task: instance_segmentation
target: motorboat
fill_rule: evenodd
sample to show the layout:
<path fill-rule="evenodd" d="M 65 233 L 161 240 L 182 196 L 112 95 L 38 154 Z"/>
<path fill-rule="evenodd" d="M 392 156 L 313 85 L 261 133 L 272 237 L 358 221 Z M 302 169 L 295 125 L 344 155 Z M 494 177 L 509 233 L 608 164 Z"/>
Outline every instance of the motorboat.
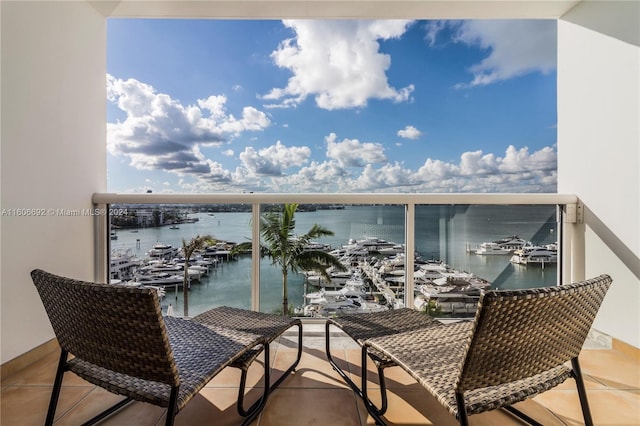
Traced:
<path fill-rule="evenodd" d="M 353 270 L 349 269 L 345 271 L 335 271 L 330 268 L 328 270 L 330 281 L 329 283 L 325 277 L 314 271 L 309 271 L 305 274 L 307 279 L 309 283 L 316 286 L 327 287 L 339 287 L 344 286 L 349 279 L 353 277 Z"/>
<path fill-rule="evenodd" d="M 529 242 L 523 239 L 516 235 L 506 237 L 498 240 L 492 241 L 497 244 L 502 248 L 512 251 L 516 250 L 524 246 L 529 244 Z"/>
<path fill-rule="evenodd" d="M 483 242 L 476 251 L 476 254 L 481 255 L 507 255 L 512 253 L 512 249 L 502 246 L 496 242 Z"/>
<path fill-rule="evenodd" d="M 558 260 L 557 250 L 553 250 L 553 246 L 527 246 L 515 251 L 510 260 L 512 263 L 524 265 L 539 265 L 544 267 L 545 264 L 555 264 Z"/>
<path fill-rule="evenodd" d="M 306 316 L 321 316 L 326 317 L 355 314 L 379 312 L 388 310 L 387 306 L 371 301 L 365 299 L 361 296 L 356 294 L 344 294 L 331 299 L 331 300 L 324 298 L 312 299 L 309 304 L 305 305 L 303 311 Z"/>
<path fill-rule="evenodd" d="M 179 274 L 171 274 L 164 272 L 159 273 L 149 274 L 138 274 L 135 279 L 136 283 L 142 284 L 146 286 L 150 285 L 155 286 L 178 285 L 183 284 L 184 280 L 183 276 Z"/>
<path fill-rule="evenodd" d="M 127 280 L 133 277 L 133 273 L 138 269 L 142 261 L 133 254 L 131 250 L 121 251 L 113 251 L 110 260 L 110 273 L 111 279 Z"/>
<path fill-rule="evenodd" d="M 405 249 L 405 245 L 403 244 L 396 244 L 390 247 L 383 247 L 378 250 L 378 252 L 382 255 L 392 255 L 402 253 L 404 253 Z"/>
<path fill-rule="evenodd" d="M 157 243 L 147 252 L 147 256 L 153 258 L 169 258 L 174 257 L 178 253 L 178 249 L 173 247 L 169 244 Z"/>

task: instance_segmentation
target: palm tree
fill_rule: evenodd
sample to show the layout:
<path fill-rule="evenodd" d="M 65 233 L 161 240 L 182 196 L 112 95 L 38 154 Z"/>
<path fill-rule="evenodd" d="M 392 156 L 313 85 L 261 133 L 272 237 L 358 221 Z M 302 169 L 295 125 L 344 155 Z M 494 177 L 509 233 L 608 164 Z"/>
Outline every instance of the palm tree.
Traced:
<path fill-rule="evenodd" d="M 260 247 L 261 257 L 270 257 L 273 265 L 279 265 L 282 271 L 283 287 L 283 296 L 282 303 L 284 316 L 288 314 L 288 272 L 296 273 L 313 270 L 318 272 L 326 279 L 331 281 L 326 269 L 332 266 L 336 269 L 342 271 L 346 270 L 345 266 L 332 255 L 324 251 L 308 249 L 309 243 L 314 239 L 325 236 L 331 236 L 335 233 L 324 227 L 316 224 L 305 234 L 301 236 L 295 236 L 295 214 L 298 204 L 285 204 L 281 212 L 272 212 L 262 215 L 260 231 L 264 243 Z"/>
<path fill-rule="evenodd" d="M 190 259 L 192 255 L 196 250 L 200 250 L 215 242 L 214 238 L 210 235 L 201 236 L 197 235 L 188 242 L 184 239 L 182 239 L 182 247 L 185 258 L 184 267 L 183 285 L 184 317 L 188 317 L 188 289 L 189 279 L 188 268 Z"/>

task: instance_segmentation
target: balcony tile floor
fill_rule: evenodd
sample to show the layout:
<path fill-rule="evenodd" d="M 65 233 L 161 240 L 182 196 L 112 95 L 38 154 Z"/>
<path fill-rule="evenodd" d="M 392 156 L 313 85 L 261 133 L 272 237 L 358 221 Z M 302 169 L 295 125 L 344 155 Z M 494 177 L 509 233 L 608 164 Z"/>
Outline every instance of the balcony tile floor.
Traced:
<path fill-rule="evenodd" d="M 269 398 L 266 408 L 252 424 L 258 426 L 296 426 L 311 425 L 352 426 L 373 424 L 362 403 L 331 368 L 324 353 L 324 337 L 319 333 L 305 334 L 303 355 L 297 370 Z M 584 349 L 580 357 L 595 425 L 640 425 L 640 368 L 637 361 L 620 352 L 607 349 Z M 1 387 L 0 425 L 43 425 L 55 372 L 58 354 L 52 353 L 27 368 L 5 379 Z M 456 421 L 408 375 L 396 367 L 387 370 L 389 398 L 389 408 L 385 417 L 390 425 L 457 425 Z M 242 420 L 235 409 L 240 371 L 228 368 L 211 381 L 176 417 L 176 425 L 239 425 Z M 119 398 L 70 374 L 65 374 L 55 425 L 78 425 L 115 402 Z M 583 424 L 577 393 L 571 379 L 560 386 L 518 405 L 520 409 L 545 425 L 573 426 Z M 103 425 L 155 426 L 164 424 L 165 410 L 148 404 L 132 403 L 104 421 Z M 360 351 L 348 337 L 337 335 L 332 341 L 332 353 L 359 382 Z M 272 371 L 276 378 L 295 357 L 295 337 L 287 334 L 273 344 Z M 501 409 L 470 417 L 470 425 L 521 425 L 519 421 Z M 248 391 L 246 403 L 254 401 L 260 395 L 261 366 L 253 366 L 249 371 L 248 386 L 258 386 Z M 374 400 L 377 386 L 374 380 L 371 384 Z M 376 377 L 375 370 L 371 365 L 371 377 Z"/>

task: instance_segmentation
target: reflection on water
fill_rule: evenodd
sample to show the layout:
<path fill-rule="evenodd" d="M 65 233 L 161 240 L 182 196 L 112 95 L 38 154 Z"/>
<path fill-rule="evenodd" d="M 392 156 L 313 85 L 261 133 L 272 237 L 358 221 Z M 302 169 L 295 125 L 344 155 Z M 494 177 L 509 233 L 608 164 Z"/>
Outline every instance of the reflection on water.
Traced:
<path fill-rule="evenodd" d="M 536 244 L 549 244 L 557 241 L 556 206 L 416 206 L 416 224 L 415 243 L 416 249 L 423 259 L 441 259 L 455 269 L 471 272 L 490 281 L 498 288 L 525 288 L 555 285 L 557 281 L 557 266 L 548 265 L 544 268 L 511 264 L 507 255 L 482 256 L 466 252 L 469 246 L 474 247 L 485 241 L 492 241 L 511 235 L 517 235 Z M 321 210 L 296 213 L 296 229 L 300 234 L 305 233 L 316 223 L 331 229 L 336 235 L 319 240 L 336 248 L 353 239 L 376 237 L 401 244 L 405 242 L 405 206 L 346 206 L 340 210 Z M 168 226 L 130 230 L 116 230 L 117 239 L 110 241 L 112 249 L 129 249 L 140 258 L 144 258 L 147 251 L 158 242 L 180 247 L 183 239 L 189 239 L 197 235 L 211 234 L 218 239 L 240 243 L 251 239 L 251 213 L 244 212 L 238 213 L 217 212 L 212 214 L 202 213 L 189 214 L 198 222 L 180 224 L 179 229 L 172 229 Z M 237 261 L 225 262 L 198 283 L 191 285 L 189 313 L 194 315 L 214 306 L 225 305 L 250 308 L 251 257 L 242 255 Z M 261 311 L 274 311 L 280 308 L 282 293 L 280 269 L 273 267 L 266 258 L 261 265 Z M 293 305 L 302 305 L 304 286 L 303 276 L 290 275 L 289 298 Z M 167 288 L 166 303 L 170 303 L 178 316 L 182 311 L 182 296 L 179 290 L 177 297 L 172 289 Z"/>

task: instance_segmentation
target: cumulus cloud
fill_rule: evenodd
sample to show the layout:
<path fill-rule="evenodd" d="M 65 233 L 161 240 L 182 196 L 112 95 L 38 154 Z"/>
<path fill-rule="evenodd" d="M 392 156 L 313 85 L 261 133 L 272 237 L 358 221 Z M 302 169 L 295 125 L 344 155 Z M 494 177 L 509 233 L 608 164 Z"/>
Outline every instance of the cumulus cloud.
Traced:
<path fill-rule="evenodd" d="M 509 145 L 503 156 L 479 151 L 462 153 L 458 162 L 447 162 L 429 158 L 417 169 L 406 168 L 401 162 L 387 163 L 377 167 L 373 164 L 366 164 L 358 169 L 346 168 L 333 158 L 323 162 L 313 162 L 308 166 L 300 169 L 297 173 L 273 179 L 272 185 L 281 191 L 330 192 L 483 192 L 552 192 L 556 191 L 557 175 L 556 171 L 557 157 L 554 148 L 546 147 L 531 154 L 526 146 L 520 149 Z"/>
<path fill-rule="evenodd" d="M 388 20 L 378 21 L 346 20 L 335 21 L 319 20 L 289 20 L 282 23 L 295 32 L 295 37 L 282 42 L 271 56 L 277 66 L 290 70 L 293 75 L 289 78 L 287 86 L 283 88 L 275 88 L 263 96 L 266 101 L 275 101 L 268 107 L 295 107 L 309 96 L 313 96 L 318 106 L 327 110 L 364 107 L 369 99 L 386 99 L 396 102 L 408 101 L 414 88 L 412 84 L 398 90 L 388 84 L 386 73 L 391 64 L 390 56 L 380 52 L 379 40 L 386 40 L 402 36 L 412 21 L 402 20 Z"/>
<path fill-rule="evenodd" d="M 337 142 L 337 135 L 332 133 L 324 139 L 327 147 L 326 154 L 327 157 L 336 161 L 342 167 L 363 167 L 368 164 L 377 163 L 382 163 L 387 161 L 384 151 L 384 147 L 378 143 L 363 143 L 356 139 L 345 139 L 341 142 Z"/>
<path fill-rule="evenodd" d="M 349 190 L 357 192 L 391 190 L 413 185 L 412 174 L 411 170 L 403 168 L 401 164 L 397 162 L 393 164 L 387 164 L 377 169 L 370 164 L 365 167 L 360 176 L 349 183 Z"/>
<path fill-rule="evenodd" d="M 419 138 L 422 134 L 422 132 L 415 127 L 410 125 L 408 125 L 403 129 L 398 131 L 397 134 L 400 137 L 414 140 Z"/>
<path fill-rule="evenodd" d="M 298 167 L 307 162 L 311 154 L 311 150 L 307 147 L 286 147 L 279 140 L 275 145 L 257 151 L 252 147 L 247 147 L 240 155 L 240 159 L 245 167 L 252 173 L 256 175 L 277 176 L 281 176 L 287 168 L 296 166 Z"/>
<path fill-rule="evenodd" d="M 453 40 L 471 46 L 475 46 L 488 50 L 488 55 L 481 61 L 473 65 L 469 70 L 473 75 L 473 81 L 458 84 L 456 88 L 466 88 L 486 85 L 520 76 L 534 72 L 549 73 L 556 69 L 557 47 L 557 23 L 553 20 L 466 20 L 464 21 L 438 21 L 427 26 L 426 38 L 431 46 L 435 44 L 438 33 L 446 28 L 453 29 L 454 33 Z"/>
<path fill-rule="evenodd" d="M 136 169 L 160 170 L 177 175 L 180 179 L 177 190 L 193 192 L 228 191 L 377 192 L 555 192 L 557 179 L 557 154 L 554 147 L 548 147 L 532 152 L 526 147 L 509 146 L 503 154 L 479 151 L 464 152 L 457 161 L 449 162 L 428 158 L 417 168 L 406 167 L 403 163 L 389 161 L 382 143 L 368 142 L 346 138 L 339 140 L 335 132 L 325 136 L 324 158 L 312 159 L 312 150 L 307 146 L 288 146 L 280 141 L 263 148 L 249 146 L 237 155 L 239 162 L 234 170 L 208 157 L 202 147 L 227 145 L 239 134 L 253 130 L 261 130 L 270 125 L 268 115 L 251 107 L 244 108 L 238 119 L 226 110 L 227 98 L 221 95 L 199 99 L 195 105 L 185 105 L 166 94 L 158 93 L 152 86 L 133 79 L 123 81 L 108 75 L 108 99 L 126 113 L 125 120 L 108 124 L 108 149 L 113 155 L 126 157 Z M 419 137 L 420 131 L 412 126 L 407 126 L 397 134 L 406 138 Z M 228 146 L 219 155 L 226 157 L 236 157 L 235 151 Z M 153 187 L 168 187 L 160 182 Z"/>
<path fill-rule="evenodd" d="M 219 145 L 246 131 L 259 131 L 269 126 L 270 121 L 266 114 L 252 107 L 245 107 L 239 119 L 226 111 L 226 97 L 221 95 L 198 100 L 196 105 L 185 105 L 165 94 L 159 93 L 150 85 L 134 79 L 123 80 L 107 75 L 107 99 L 127 114 L 125 120 L 107 124 L 107 147 L 112 155 L 129 157 L 131 166 L 140 169 L 169 171 L 179 175 L 190 174 L 201 176 L 216 182 L 222 182 L 230 180 L 230 174 L 222 170 L 220 164 L 206 158 L 200 150 L 200 146 L 214 146 Z"/>

